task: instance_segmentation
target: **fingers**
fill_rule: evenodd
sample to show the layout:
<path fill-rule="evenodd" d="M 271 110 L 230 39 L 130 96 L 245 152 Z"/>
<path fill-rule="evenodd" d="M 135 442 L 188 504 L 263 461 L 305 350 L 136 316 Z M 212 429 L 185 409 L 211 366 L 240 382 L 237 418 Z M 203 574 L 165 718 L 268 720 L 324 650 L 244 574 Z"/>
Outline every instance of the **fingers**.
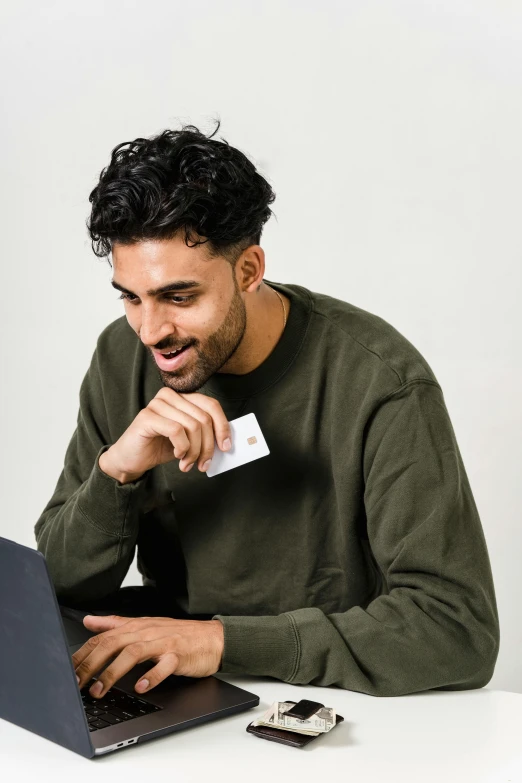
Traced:
<path fill-rule="evenodd" d="M 125 624 L 90 639 L 73 657 L 76 661 L 76 673 L 79 678 L 79 687 L 83 689 L 96 673 L 101 672 L 96 682 L 90 689 L 91 696 L 102 698 L 111 687 L 137 664 L 152 659 L 157 665 L 141 678 L 150 681 L 147 687 L 135 689 L 141 693 L 152 688 L 169 674 L 175 674 L 192 677 L 205 677 L 218 672 L 223 652 L 224 644 L 223 632 L 217 634 L 213 622 L 175 619 L 160 617 L 156 618 L 132 618 Z"/>
<path fill-rule="evenodd" d="M 175 673 L 178 663 L 178 656 L 170 650 L 173 642 L 172 636 L 166 636 L 147 641 L 140 640 L 127 645 L 120 654 L 101 675 L 99 679 L 102 683 L 102 688 L 99 693 L 101 697 L 122 677 L 138 664 L 151 659 L 155 660 L 161 656 L 160 662 L 153 669 L 156 674 L 149 676 L 149 672 L 145 676 L 149 682 L 149 686 L 141 687 L 138 692 L 143 692 L 158 683 L 169 675 Z"/>
<path fill-rule="evenodd" d="M 184 394 L 178 393 L 167 387 L 163 387 L 156 396 L 156 398 L 160 397 L 170 404 L 184 410 L 192 415 L 196 416 L 197 410 L 202 410 L 207 412 L 210 416 L 212 420 L 214 436 L 219 448 L 226 451 L 227 448 L 224 443 L 228 437 L 231 441 L 231 429 L 228 421 L 219 402 L 215 399 L 202 394 L 196 393 Z"/>
<path fill-rule="evenodd" d="M 83 618 L 83 624 L 87 626 L 91 630 L 107 631 L 117 628 L 130 622 L 133 618 L 116 615 L 85 615 Z"/>
<path fill-rule="evenodd" d="M 147 436 L 162 435 L 170 440 L 174 449 L 174 456 L 180 459 L 187 453 L 191 446 L 190 439 L 191 431 L 195 429 L 196 422 L 181 411 L 177 417 L 165 416 L 155 412 L 149 402 L 148 406 L 139 412 L 138 417 L 141 417 Z M 192 437 L 196 440 L 196 434 Z"/>
<path fill-rule="evenodd" d="M 99 634 L 88 639 L 81 648 L 76 651 L 72 656 L 73 666 L 78 667 L 84 660 L 88 656 L 95 650 L 98 644 L 102 633 L 107 637 L 111 632 L 110 630 L 103 632 L 101 623 L 109 624 L 115 616 L 99 616 L 89 615 L 85 624 L 85 616 L 83 624 L 91 630 L 100 630 Z M 127 625 L 127 622 L 119 622 L 118 627 L 114 626 L 114 632 L 121 633 L 120 629 L 122 625 Z M 128 619 L 118 617 L 118 621 Z M 127 628 L 127 630 L 135 630 L 135 628 Z M 128 618 L 130 621 L 135 618 Z"/>
<path fill-rule="evenodd" d="M 140 638 L 136 632 L 130 633 L 123 633 L 120 628 L 117 636 L 111 638 L 108 632 L 90 638 L 73 656 L 73 662 L 76 674 L 80 679 L 78 684 L 81 690 L 88 681 L 106 665 L 109 660 L 120 652 L 122 645 Z"/>
<path fill-rule="evenodd" d="M 215 437 L 213 420 L 210 414 L 205 410 L 184 399 L 180 394 L 175 406 L 185 411 L 192 417 L 198 421 L 201 429 L 201 449 L 199 454 L 195 458 L 198 462 L 198 466 L 201 471 L 208 470 L 209 464 L 204 467 L 207 461 L 212 459 L 215 447 Z M 194 461 L 190 453 L 184 457 L 183 463 L 189 464 Z"/>
<path fill-rule="evenodd" d="M 108 638 L 120 635 L 123 626 L 123 632 L 134 632 L 138 631 L 148 633 L 152 627 L 156 632 L 158 626 L 172 623 L 172 619 L 168 617 L 158 616 L 150 617 L 146 616 L 136 617 L 127 617 L 115 615 L 86 615 L 83 619 L 83 623 L 89 630 L 98 631 L 98 635 L 88 639 L 81 648 L 76 651 L 72 656 L 73 663 L 76 667 L 97 647 L 102 636 Z"/>
<path fill-rule="evenodd" d="M 231 446 L 232 437 L 230 425 L 219 402 L 215 399 L 199 393 L 184 394 L 180 393 L 178 396 L 182 398 L 191 405 L 198 407 L 207 412 L 212 419 L 215 438 L 219 448 L 225 451 L 229 450 Z M 227 438 L 230 442 L 230 445 L 225 445 Z"/>
<path fill-rule="evenodd" d="M 122 633 L 120 628 L 118 635 L 103 634 L 88 641 L 85 647 L 91 642 L 91 647 L 82 661 L 76 668 L 76 674 L 80 679 L 78 684 L 81 689 L 110 661 L 98 678 L 97 682 L 102 682 L 102 691 L 91 690 L 93 696 L 99 697 L 105 694 L 107 690 L 138 663 L 148 660 L 153 656 L 167 651 L 169 637 L 158 637 L 158 630 L 154 632 L 156 638 L 148 639 L 144 637 L 143 631 Z M 98 643 L 92 644 L 94 639 L 98 639 Z"/>
<path fill-rule="evenodd" d="M 231 446 L 231 430 L 230 425 L 218 401 L 205 395 L 199 394 L 180 394 L 167 387 L 163 387 L 151 402 L 148 407 L 169 419 L 183 421 L 179 414 L 182 412 L 189 416 L 189 421 L 194 420 L 198 423 L 201 438 L 199 454 L 192 446 L 192 430 L 188 433 L 191 446 L 179 465 L 180 469 L 185 471 L 187 467 L 197 461 L 200 470 L 206 470 L 209 466 L 204 467 L 205 463 L 212 459 L 216 441 L 221 449 L 227 451 Z"/>
<path fill-rule="evenodd" d="M 135 688 L 139 693 L 143 693 L 154 688 L 168 676 L 175 673 L 179 663 L 179 658 L 172 650 L 168 653 L 163 655 L 158 663 L 150 670 L 136 683 Z"/>
<path fill-rule="evenodd" d="M 189 441 L 189 447 L 185 454 L 180 454 L 180 470 L 186 471 L 188 466 L 197 462 L 200 469 L 207 460 L 212 458 L 215 444 L 212 421 L 211 417 L 204 411 L 194 406 L 190 406 L 182 400 L 183 409 L 170 404 L 163 399 L 157 397 L 150 402 L 148 407 L 168 419 L 177 420 L 182 423 L 186 422 L 186 431 Z M 190 412 L 185 411 L 184 407 L 191 408 Z"/>
<path fill-rule="evenodd" d="M 167 626 L 176 633 L 176 624 L 184 622 L 161 616 L 129 618 L 112 615 L 108 616 L 97 616 L 91 615 L 84 618 L 84 624 L 92 630 L 101 631 L 96 636 L 92 637 L 79 649 L 72 656 L 72 661 L 78 675 L 80 666 L 83 663 L 81 682 L 90 680 L 93 674 L 104 666 L 107 660 L 121 649 L 122 644 L 113 644 L 111 639 L 119 640 L 124 632 L 126 635 L 139 633 L 139 638 L 147 641 L 163 634 L 163 626 Z M 109 630 L 103 631 L 104 625 L 111 626 Z"/>

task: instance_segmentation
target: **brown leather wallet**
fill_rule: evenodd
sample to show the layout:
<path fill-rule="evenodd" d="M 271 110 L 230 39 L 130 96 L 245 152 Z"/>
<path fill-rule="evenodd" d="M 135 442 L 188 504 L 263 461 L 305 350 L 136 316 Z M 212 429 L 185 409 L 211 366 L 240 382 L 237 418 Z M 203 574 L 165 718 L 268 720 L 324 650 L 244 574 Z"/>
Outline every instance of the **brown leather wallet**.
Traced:
<path fill-rule="evenodd" d="M 312 735 L 301 734 L 287 730 L 262 725 L 254 726 L 252 722 L 246 726 L 246 731 L 262 738 L 272 741 L 278 742 L 296 747 L 303 747 L 324 734 Z M 345 719 L 343 716 L 336 714 L 336 725 Z M 290 700 L 286 700 L 291 704 L 299 706 L 301 702 L 297 703 Z"/>

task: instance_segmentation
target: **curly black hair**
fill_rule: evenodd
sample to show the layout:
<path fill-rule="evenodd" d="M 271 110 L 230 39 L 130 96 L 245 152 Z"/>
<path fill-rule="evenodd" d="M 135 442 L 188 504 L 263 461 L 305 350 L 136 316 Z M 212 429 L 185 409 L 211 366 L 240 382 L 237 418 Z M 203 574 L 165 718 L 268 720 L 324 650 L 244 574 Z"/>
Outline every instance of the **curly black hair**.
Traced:
<path fill-rule="evenodd" d="M 108 258 L 114 242 L 131 245 L 143 240 L 170 239 L 183 230 L 185 245 L 192 246 L 207 243 L 208 257 L 223 256 L 233 265 L 247 246 L 260 243 L 263 226 L 273 212 L 268 206 L 275 200 L 275 193 L 246 156 L 227 142 L 212 139 L 221 125 L 217 119 L 217 127 L 208 138 L 195 125 L 182 125 L 182 130 L 165 130 L 152 138 L 140 138 L 120 144 L 113 149 L 109 165 L 101 171 L 99 182 L 89 195 L 92 208 L 87 227 L 95 256 Z"/>

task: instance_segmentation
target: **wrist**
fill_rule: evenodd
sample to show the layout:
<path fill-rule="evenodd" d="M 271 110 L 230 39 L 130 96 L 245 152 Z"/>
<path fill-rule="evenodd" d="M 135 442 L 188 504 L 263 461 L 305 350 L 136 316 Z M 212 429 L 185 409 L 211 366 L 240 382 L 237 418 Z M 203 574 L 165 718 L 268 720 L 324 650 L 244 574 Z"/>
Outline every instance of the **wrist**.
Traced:
<path fill-rule="evenodd" d="M 134 474 L 121 471 L 114 466 L 111 461 L 110 448 L 108 450 L 102 453 L 98 461 L 98 464 L 102 472 L 119 482 L 121 484 L 126 484 L 135 481 L 144 474 Z"/>
<path fill-rule="evenodd" d="M 217 668 L 217 672 L 221 669 L 223 656 L 224 652 L 224 628 L 223 624 L 219 619 L 207 621 L 212 624 L 214 632 Z"/>

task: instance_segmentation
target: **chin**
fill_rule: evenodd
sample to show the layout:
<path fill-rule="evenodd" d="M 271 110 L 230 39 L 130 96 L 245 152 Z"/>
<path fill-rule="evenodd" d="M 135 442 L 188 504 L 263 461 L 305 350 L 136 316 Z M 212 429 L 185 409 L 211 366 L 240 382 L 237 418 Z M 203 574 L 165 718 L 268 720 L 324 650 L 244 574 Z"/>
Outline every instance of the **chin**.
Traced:
<path fill-rule="evenodd" d="M 162 371 L 160 374 L 163 384 L 168 387 L 179 393 L 189 394 L 198 391 L 205 382 L 205 380 L 199 382 L 199 381 L 190 375 L 185 377 L 176 375 L 173 373 L 166 373 Z"/>

